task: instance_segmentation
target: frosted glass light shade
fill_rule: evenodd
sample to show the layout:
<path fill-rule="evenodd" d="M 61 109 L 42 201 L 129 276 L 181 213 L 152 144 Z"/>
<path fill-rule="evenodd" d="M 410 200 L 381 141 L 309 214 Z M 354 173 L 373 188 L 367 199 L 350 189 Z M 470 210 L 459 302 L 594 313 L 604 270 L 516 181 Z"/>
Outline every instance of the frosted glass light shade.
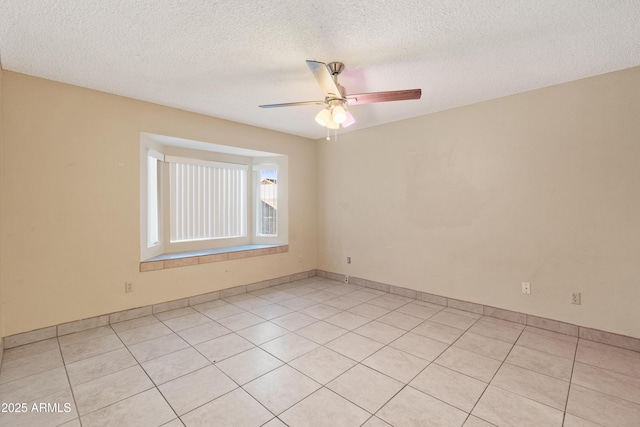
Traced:
<path fill-rule="evenodd" d="M 347 118 L 346 111 L 341 105 L 336 105 L 332 110 L 331 116 L 332 116 L 333 121 L 339 124 L 344 122 Z"/>
<path fill-rule="evenodd" d="M 317 123 L 323 126 L 328 126 L 328 123 L 332 120 L 330 111 L 326 108 L 324 109 L 323 109 L 316 115 L 315 120 Z"/>
<path fill-rule="evenodd" d="M 346 118 L 342 123 L 342 127 L 345 128 L 355 123 L 355 119 L 351 113 L 347 110 L 346 113 Z"/>

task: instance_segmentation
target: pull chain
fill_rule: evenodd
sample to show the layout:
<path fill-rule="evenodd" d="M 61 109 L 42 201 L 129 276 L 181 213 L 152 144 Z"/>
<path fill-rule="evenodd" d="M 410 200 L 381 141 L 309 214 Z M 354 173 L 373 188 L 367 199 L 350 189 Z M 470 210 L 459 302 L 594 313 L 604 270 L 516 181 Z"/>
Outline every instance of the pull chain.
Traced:
<path fill-rule="evenodd" d="M 331 129 L 327 128 L 327 133 L 326 140 L 329 141 L 331 140 L 330 134 L 330 130 Z M 339 129 L 334 129 L 334 141 L 337 141 L 337 134 L 338 136 L 337 130 Z"/>

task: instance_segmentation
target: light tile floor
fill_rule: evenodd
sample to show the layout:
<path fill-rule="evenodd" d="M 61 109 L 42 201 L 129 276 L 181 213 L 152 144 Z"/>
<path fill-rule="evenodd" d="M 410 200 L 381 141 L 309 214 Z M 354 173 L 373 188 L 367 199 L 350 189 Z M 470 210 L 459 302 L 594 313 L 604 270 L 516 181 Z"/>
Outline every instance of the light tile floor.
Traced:
<path fill-rule="evenodd" d="M 183 308 L 5 350 L 0 376 L 0 426 L 250 426 L 461 426 L 470 427 L 493 426 L 640 426 L 640 353 L 369 289 L 315 277 L 187 308 Z"/>

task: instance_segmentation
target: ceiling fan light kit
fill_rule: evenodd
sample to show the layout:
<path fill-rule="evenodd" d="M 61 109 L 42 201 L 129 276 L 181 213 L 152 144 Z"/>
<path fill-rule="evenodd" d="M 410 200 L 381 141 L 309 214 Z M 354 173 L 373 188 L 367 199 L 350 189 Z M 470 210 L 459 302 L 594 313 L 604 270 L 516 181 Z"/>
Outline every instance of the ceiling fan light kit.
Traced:
<path fill-rule="evenodd" d="M 332 120 L 330 120 L 326 125 L 327 128 L 330 129 L 335 130 L 339 129 L 339 124 Z"/>
<path fill-rule="evenodd" d="M 346 119 L 346 112 L 345 108 L 340 105 L 336 106 L 332 108 L 331 116 L 333 120 L 334 121 L 339 124 L 342 124 Z"/>
<path fill-rule="evenodd" d="M 316 115 L 315 120 L 317 123 L 330 129 L 338 129 L 340 124 L 344 128 L 345 128 L 355 123 L 355 119 L 351 113 L 342 104 L 330 105 L 322 110 Z M 331 101 L 332 104 L 337 101 Z"/>
<path fill-rule="evenodd" d="M 344 68 L 344 64 L 340 62 L 331 62 L 327 64 L 316 61 L 307 60 L 306 62 L 323 91 L 325 95 L 324 101 L 310 101 L 276 104 L 260 105 L 261 108 L 268 108 L 307 105 L 327 105 L 315 116 L 315 121 L 328 129 L 338 130 L 341 126 L 345 128 L 355 123 L 355 118 L 347 109 L 348 104 L 356 105 L 370 103 L 417 99 L 421 98 L 421 89 L 416 89 L 347 95 L 344 87 L 338 84 L 337 78 Z"/>

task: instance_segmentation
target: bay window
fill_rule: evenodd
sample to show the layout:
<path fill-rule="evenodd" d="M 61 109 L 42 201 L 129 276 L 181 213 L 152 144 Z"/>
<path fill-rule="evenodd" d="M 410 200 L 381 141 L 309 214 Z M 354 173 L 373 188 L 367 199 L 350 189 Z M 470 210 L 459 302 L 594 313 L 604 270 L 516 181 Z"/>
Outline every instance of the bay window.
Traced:
<path fill-rule="evenodd" d="M 287 187 L 286 182 L 287 156 L 278 154 L 143 133 L 141 137 L 141 261 L 163 254 L 195 251 L 253 244 L 287 244 Z"/>

